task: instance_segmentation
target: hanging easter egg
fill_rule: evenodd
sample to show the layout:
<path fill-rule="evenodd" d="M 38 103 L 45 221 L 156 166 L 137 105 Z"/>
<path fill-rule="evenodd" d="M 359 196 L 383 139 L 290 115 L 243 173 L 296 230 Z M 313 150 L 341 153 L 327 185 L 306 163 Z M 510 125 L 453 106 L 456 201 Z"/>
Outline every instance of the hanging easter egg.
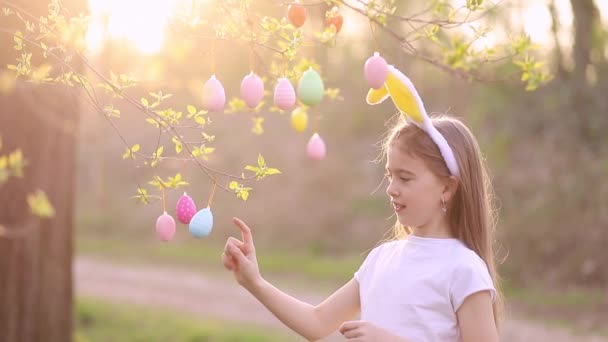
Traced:
<path fill-rule="evenodd" d="M 386 79 L 388 75 L 388 66 L 386 60 L 380 56 L 378 52 L 375 52 L 373 56 L 367 59 L 364 66 L 364 76 L 368 83 L 371 88 L 378 89 L 383 86 Z"/>
<path fill-rule="evenodd" d="M 309 69 L 304 72 L 299 82 L 297 91 L 298 97 L 305 105 L 312 106 L 318 104 L 322 99 L 324 95 L 324 85 L 322 80 L 319 74 L 310 66 Z"/>
<path fill-rule="evenodd" d="M 156 222 L 156 228 L 155 226 L 156 233 L 159 238 L 164 241 L 168 241 L 172 239 L 175 234 L 176 228 L 176 224 L 174 219 L 165 211 L 161 216 L 159 216 Z"/>
<path fill-rule="evenodd" d="M 274 105 L 283 110 L 289 110 L 295 105 L 296 101 L 296 96 L 295 91 L 290 81 L 286 78 L 280 78 L 275 86 L 273 99 Z"/>
<path fill-rule="evenodd" d="M 213 112 L 219 112 L 223 111 L 226 99 L 224 88 L 219 80 L 213 74 L 203 86 L 202 97 L 202 105 L 205 110 Z"/>
<path fill-rule="evenodd" d="M 192 218 L 189 225 L 189 230 L 191 234 L 195 237 L 200 238 L 209 235 L 212 230 L 213 226 L 213 216 L 210 207 L 206 207 L 195 214 Z"/>
<path fill-rule="evenodd" d="M 307 154 L 311 159 L 318 160 L 323 160 L 326 155 L 326 147 L 324 142 L 320 136 L 315 132 L 310 139 L 307 145 Z"/>
<path fill-rule="evenodd" d="M 326 26 L 329 27 L 332 25 L 335 27 L 336 33 L 340 32 L 341 28 L 343 24 L 343 19 L 342 15 L 338 12 L 338 8 L 334 6 L 331 11 L 327 13 L 326 18 Z"/>
<path fill-rule="evenodd" d="M 304 23 L 306 19 L 307 11 L 306 13 L 306 8 L 302 5 L 297 2 L 290 5 L 289 4 L 288 11 L 288 18 L 291 24 L 297 28 L 301 27 Z"/>
<path fill-rule="evenodd" d="M 306 130 L 308 123 L 308 115 L 305 110 L 301 107 L 298 107 L 292 111 L 291 118 L 291 124 L 295 131 L 299 132 L 303 132 Z"/>
<path fill-rule="evenodd" d="M 178 221 L 184 224 L 189 224 L 192 218 L 196 213 L 197 210 L 196 205 L 192 198 L 184 192 L 184 193 L 179 199 L 176 205 L 176 214 Z"/>
<path fill-rule="evenodd" d="M 258 106 L 262 99 L 264 95 L 264 85 L 262 79 L 254 73 L 252 71 L 250 74 L 244 77 L 241 83 L 240 88 L 241 97 L 249 108 L 254 108 Z"/>

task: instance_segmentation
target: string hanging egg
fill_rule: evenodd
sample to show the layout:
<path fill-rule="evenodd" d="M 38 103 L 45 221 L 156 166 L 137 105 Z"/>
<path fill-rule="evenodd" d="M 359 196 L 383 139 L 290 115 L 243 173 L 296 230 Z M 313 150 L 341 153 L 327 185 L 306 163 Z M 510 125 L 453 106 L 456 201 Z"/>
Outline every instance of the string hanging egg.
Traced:
<path fill-rule="evenodd" d="M 296 102 L 296 96 L 295 91 L 291 83 L 288 79 L 283 77 L 278 80 L 276 85 L 274 91 L 273 99 L 274 105 L 283 110 L 287 110 L 292 109 Z"/>
<path fill-rule="evenodd" d="M 202 105 L 205 110 L 212 112 L 219 112 L 223 111 L 226 99 L 224 87 L 214 74 L 206 82 L 203 87 L 202 96 Z"/>
<path fill-rule="evenodd" d="M 184 224 L 189 224 L 193 216 L 196 214 L 197 210 L 196 205 L 192 198 L 185 193 L 179 198 L 179 199 L 176 205 L 176 214 L 178 221 Z"/>
<path fill-rule="evenodd" d="M 207 236 L 211 233 L 213 226 L 213 215 L 211 211 L 210 207 L 206 207 L 195 214 L 192 218 L 189 225 L 189 230 L 192 235 L 197 238 L 201 238 Z"/>
<path fill-rule="evenodd" d="M 297 91 L 299 100 L 308 106 L 312 106 L 320 103 L 323 98 L 324 94 L 324 85 L 322 80 L 319 74 L 310 66 L 309 69 L 305 71 L 299 81 Z"/>
<path fill-rule="evenodd" d="M 172 239 L 175 235 L 176 227 L 175 220 L 165 211 L 162 215 L 158 217 L 155 228 L 157 236 L 164 241 L 168 241 Z"/>
<path fill-rule="evenodd" d="M 314 160 L 323 160 L 326 155 L 326 148 L 325 144 L 323 140 L 318 133 L 314 133 L 310 139 L 307 145 L 307 153 L 310 158 Z"/>
<path fill-rule="evenodd" d="M 368 83 L 371 88 L 378 89 L 385 85 L 384 84 L 388 75 L 388 66 L 386 60 L 377 53 L 379 52 L 375 52 L 373 56 L 368 58 L 365 63 L 364 68 L 364 76 Z"/>
<path fill-rule="evenodd" d="M 264 85 L 262 79 L 258 76 L 252 71 L 250 74 L 244 77 L 241 83 L 240 88 L 241 97 L 249 108 L 256 108 L 261 101 L 264 95 Z"/>

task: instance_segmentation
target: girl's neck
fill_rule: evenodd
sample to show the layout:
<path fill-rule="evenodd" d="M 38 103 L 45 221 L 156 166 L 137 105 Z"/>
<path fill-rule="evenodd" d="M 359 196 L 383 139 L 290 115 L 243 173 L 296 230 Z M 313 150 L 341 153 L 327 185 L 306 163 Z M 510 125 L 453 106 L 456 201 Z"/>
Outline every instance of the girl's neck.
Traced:
<path fill-rule="evenodd" d="M 419 237 L 436 238 L 455 238 L 450 231 L 449 226 L 446 215 L 441 215 L 428 223 L 424 225 L 417 227 L 412 227 L 412 234 Z"/>

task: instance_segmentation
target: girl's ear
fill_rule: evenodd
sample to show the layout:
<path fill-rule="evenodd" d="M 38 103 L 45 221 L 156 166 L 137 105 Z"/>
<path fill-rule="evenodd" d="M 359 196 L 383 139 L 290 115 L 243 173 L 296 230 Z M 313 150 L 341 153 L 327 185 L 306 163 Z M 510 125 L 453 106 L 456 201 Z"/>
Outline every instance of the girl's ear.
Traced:
<path fill-rule="evenodd" d="M 445 182 L 442 194 L 442 199 L 447 202 L 448 201 L 452 198 L 458 188 L 459 184 L 459 182 L 458 178 L 452 175 L 448 177 L 447 177 Z"/>

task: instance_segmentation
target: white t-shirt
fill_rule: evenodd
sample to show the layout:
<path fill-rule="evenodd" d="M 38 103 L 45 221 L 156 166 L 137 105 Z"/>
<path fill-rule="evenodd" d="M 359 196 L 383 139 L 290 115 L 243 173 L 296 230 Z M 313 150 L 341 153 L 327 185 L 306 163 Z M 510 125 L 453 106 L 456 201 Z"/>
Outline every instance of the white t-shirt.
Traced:
<path fill-rule="evenodd" d="M 461 342 L 456 312 L 467 296 L 483 290 L 489 290 L 495 299 L 495 290 L 486 265 L 480 257 L 457 239 L 426 238 L 410 235 L 406 239 L 387 242 L 373 249 L 369 254 L 355 275 L 360 287 L 361 319 L 376 325 L 394 334 L 404 337 L 413 342 Z"/>

